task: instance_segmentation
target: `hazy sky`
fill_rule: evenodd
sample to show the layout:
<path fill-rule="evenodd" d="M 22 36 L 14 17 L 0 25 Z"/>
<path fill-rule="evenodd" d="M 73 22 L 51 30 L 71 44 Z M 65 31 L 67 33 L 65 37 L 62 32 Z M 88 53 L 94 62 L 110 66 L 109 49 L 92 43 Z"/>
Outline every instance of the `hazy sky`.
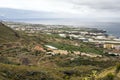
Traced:
<path fill-rule="evenodd" d="M 1 0 L 0 3 L 0 7 L 3 8 L 1 7 L 9 8 L 22 9 L 29 10 L 44 11 L 53 12 L 59 15 L 58 16 L 58 17 L 67 18 L 75 18 L 88 21 L 109 21 L 107 22 L 112 21 L 114 21 L 119 22 L 120 20 L 120 0 Z"/>

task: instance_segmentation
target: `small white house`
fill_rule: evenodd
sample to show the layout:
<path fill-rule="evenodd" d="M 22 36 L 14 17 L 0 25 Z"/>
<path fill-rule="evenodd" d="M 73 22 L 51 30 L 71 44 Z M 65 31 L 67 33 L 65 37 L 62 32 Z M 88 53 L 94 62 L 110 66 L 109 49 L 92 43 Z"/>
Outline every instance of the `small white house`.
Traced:
<path fill-rule="evenodd" d="M 47 47 L 51 49 L 52 49 L 56 50 L 57 48 L 50 45 L 44 45 Z"/>
<path fill-rule="evenodd" d="M 96 39 L 106 39 L 106 37 L 104 36 L 96 36 Z"/>
<path fill-rule="evenodd" d="M 65 38 L 66 36 L 66 34 L 59 34 L 59 36 Z"/>

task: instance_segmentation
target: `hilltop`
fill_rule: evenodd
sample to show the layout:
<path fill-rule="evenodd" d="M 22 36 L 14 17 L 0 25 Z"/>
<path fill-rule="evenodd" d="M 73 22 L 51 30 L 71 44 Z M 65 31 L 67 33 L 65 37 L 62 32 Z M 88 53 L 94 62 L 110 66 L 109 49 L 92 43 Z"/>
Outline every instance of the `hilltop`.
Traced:
<path fill-rule="evenodd" d="M 11 42 L 13 42 L 19 39 L 19 35 L 13 30 L 2 23 L 0 21 L 0 43 Z"/>

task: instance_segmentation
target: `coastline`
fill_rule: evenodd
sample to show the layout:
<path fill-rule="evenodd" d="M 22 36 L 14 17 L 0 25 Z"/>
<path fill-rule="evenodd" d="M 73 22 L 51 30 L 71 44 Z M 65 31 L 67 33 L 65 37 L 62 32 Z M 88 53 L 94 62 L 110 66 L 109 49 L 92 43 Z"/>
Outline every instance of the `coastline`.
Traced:
<path fill-rule="evenodd" d="M 35 24 L 51 25 L 62 25 L 60 24 L 65 25 L 70 25 L 82 27 L 89 28 L 95 28 L 106 31 L 107 33 L 108 34 L 112 36 L 114 36 L 120 38 L 120 23 L 105 22 L 100 22 L 94 23 L 88 22 L 84 23 L 86 22 L 80 23 L 76 23 L 68 21 L 69 22 L 65 21 L 64 23 L 64 20 L 6 20 L 6 22 L 16 22 L 20 23 L 18 22 L 22 23 Z"/>

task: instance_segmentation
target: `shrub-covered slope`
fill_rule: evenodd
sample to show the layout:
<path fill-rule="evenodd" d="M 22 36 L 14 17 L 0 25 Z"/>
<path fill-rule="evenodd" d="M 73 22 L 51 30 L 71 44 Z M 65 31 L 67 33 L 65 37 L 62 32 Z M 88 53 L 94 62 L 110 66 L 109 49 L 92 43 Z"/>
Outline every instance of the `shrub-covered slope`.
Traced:
<path fill-rule="evenodd" d="M 0 21 L 0 43 L 11 42 L 13 42 L 19 39 L 19 35 L 13 30 L 10 28 L 6 26 L 2 23 Z"/>

